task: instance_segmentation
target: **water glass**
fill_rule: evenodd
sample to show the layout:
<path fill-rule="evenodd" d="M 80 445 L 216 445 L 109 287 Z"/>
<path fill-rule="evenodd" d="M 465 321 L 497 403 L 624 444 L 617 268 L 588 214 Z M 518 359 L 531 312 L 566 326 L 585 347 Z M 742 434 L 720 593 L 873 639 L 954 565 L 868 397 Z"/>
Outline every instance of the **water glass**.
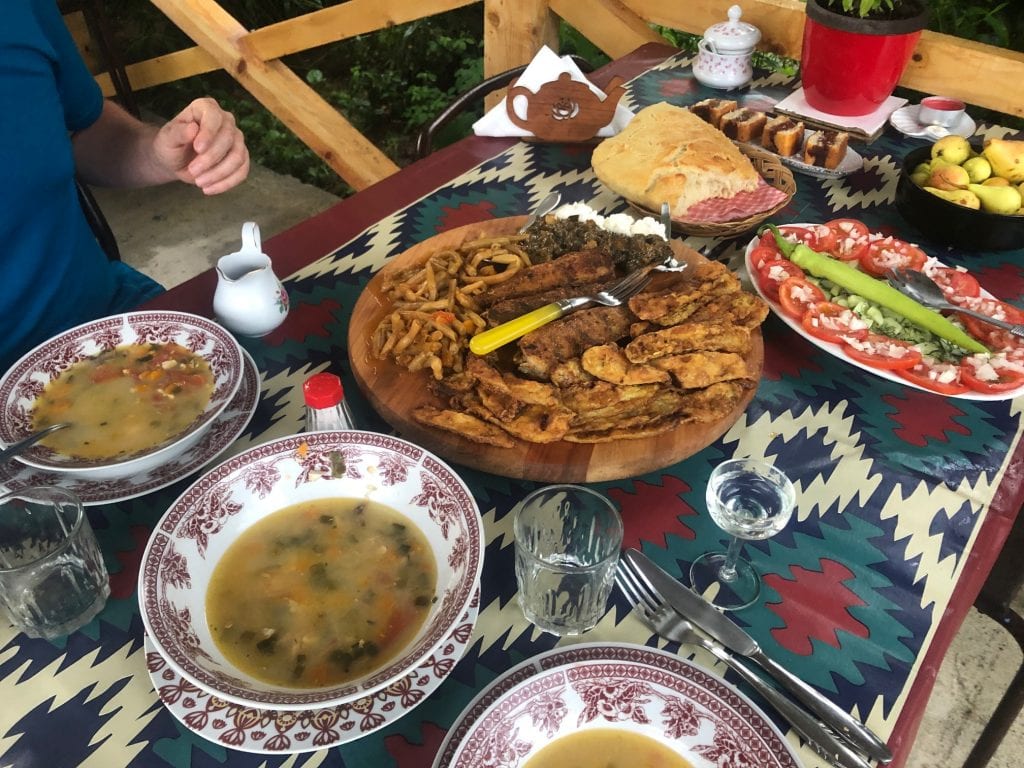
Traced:
<path fill-rule="evenodd" d="M 79 499 L 68 490 L 56 487 L 39 487 L 20 490 L 0 496 L 0 600 L 15 627 L 30 637 L 52 638 L 68 634 L 89 622 L 104 606 L 110 591 L 108 575 L 95 537 Z"/>
<path fill-rule="evenodd" d="M 617 509 L 605 496 L 582 486 L 562 484 L 539 488 L 525 498 L 514 519 L 515 563 L 520 605 L 527 618 L 540 629 L 558 635 L 578 635 L 594 627 L 603 615 L 612 586 L 623 537 L 623 525 Z"/>

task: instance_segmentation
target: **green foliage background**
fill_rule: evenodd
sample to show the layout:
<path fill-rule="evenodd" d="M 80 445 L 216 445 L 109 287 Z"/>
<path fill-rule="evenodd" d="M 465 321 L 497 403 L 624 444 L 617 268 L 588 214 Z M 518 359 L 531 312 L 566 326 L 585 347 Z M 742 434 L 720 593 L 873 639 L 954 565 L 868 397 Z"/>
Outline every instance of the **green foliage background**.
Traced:
<path fill-rule="evenodd" d="M 470 6 L 288 57 L 286 63 L 396 163 L 404 166 L 413 160 L 417 132 L 452 99 L 482 79 L 483 3 Z M 203 75 L 138 92 L 136 96 L 144 111 L 169 118 L 197 95 L 210 95 L 235 114 L 244 133 L 254 161 L 279 173 L 287 174 L 343 197 L 353 191 L 279 121 L 224 72 Z M 1019 0 L 930 0 L 933 30 L 1012 49 L 1024 51 L 1024 3 Z M 150 3 L 133 0 L 104 0 L 122 60 L 132 63 L 192 46 L 192 42 Z M 219 0 L 220 6 L 251 30 L 339 3 L 345 0 Z M 608 59 L 573 28 L 563 25 L 560 34 L 561 52 L 581 54 L 597 67 Z M 471 123 L 479 116 L 480 109 L 454 122 L 435 141 L 435 148 L 469 133 Z M 661 28 L 660 32 L 674 45 L 696 52 L 696 36 Z M 760 53 L 756 65 L 796 72 L 795 62 Z"/>

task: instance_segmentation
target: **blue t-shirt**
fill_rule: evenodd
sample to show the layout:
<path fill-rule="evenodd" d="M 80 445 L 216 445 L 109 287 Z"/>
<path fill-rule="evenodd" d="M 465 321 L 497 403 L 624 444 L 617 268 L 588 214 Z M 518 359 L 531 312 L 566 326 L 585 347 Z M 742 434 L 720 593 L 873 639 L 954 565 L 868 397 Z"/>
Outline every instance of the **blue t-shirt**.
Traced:
<path fill-rule="evenodd" d="M 79 204 L 74 181 L 75 173 L 70 134 L 91 125 L 101 114 L 104 96 L 82 60 L 53 0 L 19 0 L 5 5 L 0 34 L 0 167 L 3 171 L 0 194 L 0 373 L 24 353 L 64 329 L 110 313 L 119 279 L 92 234 Z"/>

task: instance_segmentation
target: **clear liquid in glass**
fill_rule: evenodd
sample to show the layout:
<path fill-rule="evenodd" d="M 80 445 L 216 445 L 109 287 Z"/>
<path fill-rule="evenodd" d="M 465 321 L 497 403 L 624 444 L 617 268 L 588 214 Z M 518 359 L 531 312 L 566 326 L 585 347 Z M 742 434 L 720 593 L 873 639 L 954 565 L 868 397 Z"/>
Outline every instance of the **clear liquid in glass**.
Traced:
<path fill-rule="evenodd" d="M 785 527 L 791 515 L 794 502 L 794 493 L 791 485 L 784 486 L 749 469 L 736 469 L 712 478 L 708 488 L 707 496 L 709 512 L 716 525 L 729 534 L 750 540 L 763 540 L 775 535 Z"/>

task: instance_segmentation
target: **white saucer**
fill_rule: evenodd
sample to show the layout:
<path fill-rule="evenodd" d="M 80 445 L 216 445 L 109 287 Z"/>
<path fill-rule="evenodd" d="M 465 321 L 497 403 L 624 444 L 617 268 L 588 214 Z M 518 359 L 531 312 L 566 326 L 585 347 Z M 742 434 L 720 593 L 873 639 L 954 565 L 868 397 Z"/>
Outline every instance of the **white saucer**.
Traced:
<path fill-rule="evenodd" d="M 918 121 L 919 104 L 905 106 L 896 110 L 890 115 L 889 121 L 891 125 L 904 135 L 915 138 L 932 139 L 924 132 L 926 126 Z M 949 127 L 950 134 L 957 135 L 967 138 L 973 135 L 977 127 L 975 121 L 965 112 L 956 125 Z"/>
<path fill-rule="evenodd" d="M 178 481 L 204 466 L 230 446 L 248 424 L 259 400 L 260 386 L 258 370 L 250 355 L 242 348 L 243 374 L 237 391 L 220 415 L 215 419 L 206 436 L 191 450 L 169 462 L 144 473 L 111 480 L 92 480 L 37 468 L 13 461 L 0 466 L 0 484 L 9 491 L 43 485 L 56 485 L 72 490 L 85 506 L 123 501 L 150 493 Z"/>

